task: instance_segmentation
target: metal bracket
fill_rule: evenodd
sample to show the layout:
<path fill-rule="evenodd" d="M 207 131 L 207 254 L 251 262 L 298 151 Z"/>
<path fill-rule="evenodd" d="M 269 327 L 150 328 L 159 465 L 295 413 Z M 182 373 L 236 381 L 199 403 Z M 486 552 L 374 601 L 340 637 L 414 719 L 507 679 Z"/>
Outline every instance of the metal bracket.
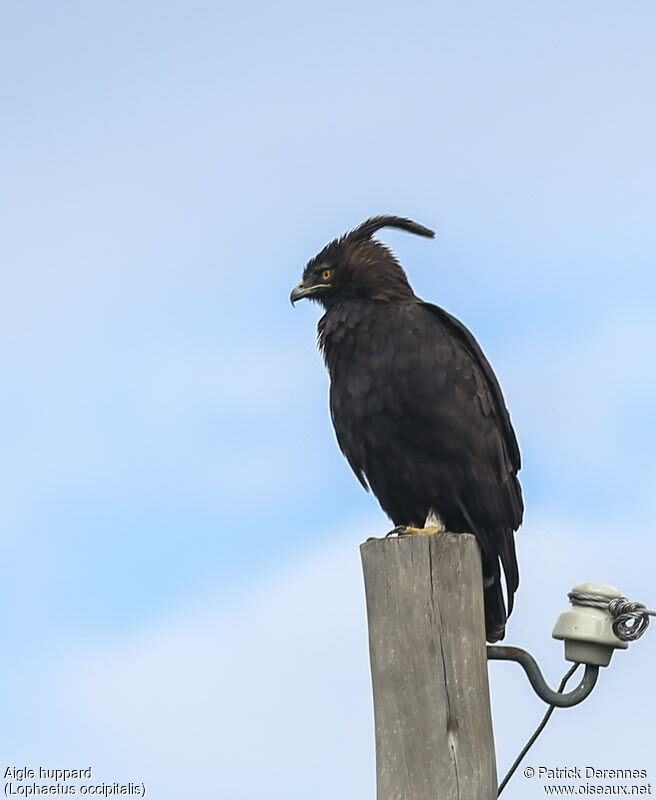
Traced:
<path fill-rule="evenodd" d="M 578 686 L 570 692 L 560 693 L 550 688 L 546 682 L 536 661 L 531 654 L 521 648 L 508 646 L 487 645 L 487 660 L 508 660 L 518 662 L 524 669 L 533 688 L 540 698 L 550 705 L 558 707 L 571 707 L 581 702 L 589 696 L 596 684 L 599 671 L 599 665 L 586 664 L 584 676 Z"/>

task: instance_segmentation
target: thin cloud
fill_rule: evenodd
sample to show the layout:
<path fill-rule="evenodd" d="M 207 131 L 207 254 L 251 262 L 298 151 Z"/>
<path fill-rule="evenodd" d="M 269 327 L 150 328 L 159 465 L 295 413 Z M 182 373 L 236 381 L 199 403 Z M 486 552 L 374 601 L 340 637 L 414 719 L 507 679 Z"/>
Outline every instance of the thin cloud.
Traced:
<path fill-rule="evenodd" d="M 271 798 L 360 798 L 374 796 L 373 734 L 363 589 L 356 542 L 377 526 L 366 521 L 337 543 L 316 551 L 223 600 L 210 591 L 138 637 L 114 638 L 90 653 L 75 649 L 41 680 L 42 714 L 63 720 L 63 735 L 83 752 L 109 752 L 117 741 L 125 751 L 115 768 L 126 774 L 138 773 L 160 798 L 173 798 L 192 793 L 200 797 Z M 555 616 L 567 606 L 566 592 L 581 579 L 615 582 L 632 597 L 654 604 L 648 570 L 636 570 L 635 554 L 640 551 L 643 565 L 652 562 L 656 551 L 634 526 L 626 528 L 621 545 L 605 530 L 599 547 L 592 546 L 598 529 L 584 530 L 557 519 L 536 521 L 519 535 L 522 582 L 517 609 L 511 619 L 508 641 L 533 651 L 551 684 L 556 684 L 566 668 L 560 643 L 549 639 Z M 580 709 L 559 711 L 534 752 L 540 764 L 655 767 L 648 733 L 655 708 L 647 693 L 640 708 L 625 702 L 629 688 L 648 684 L 656 643 L 651 631 L 627 652 L 616 654 L 610 668 L 603 670 L 596 692 Z M 498 760 L 502 772 L 535 726 L 544 708 L 515 664 L 495 664 L 490 667 Z M 609 716 L 633 735 L 615 741 L 607 736 L 604 722 Z M 511 799 L 527 797 L 521 775 L 506 792 Z M 325 764 L 340 765 L 326 771 Z"/>

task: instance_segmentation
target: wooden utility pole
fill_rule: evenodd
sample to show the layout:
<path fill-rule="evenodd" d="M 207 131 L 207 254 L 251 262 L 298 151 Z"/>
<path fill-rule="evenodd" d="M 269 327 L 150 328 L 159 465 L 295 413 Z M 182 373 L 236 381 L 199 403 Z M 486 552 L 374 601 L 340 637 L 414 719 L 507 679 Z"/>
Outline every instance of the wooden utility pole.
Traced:
<path fill-rule="evenodd" d="M 374 703 L 378 800 L 493 800 L 498 794 L 486 659 L 481 564 L 477 542 L 472 535 L 445 533 L 370 540 L 361 545 L 369 629 L 369 641 Z"/>

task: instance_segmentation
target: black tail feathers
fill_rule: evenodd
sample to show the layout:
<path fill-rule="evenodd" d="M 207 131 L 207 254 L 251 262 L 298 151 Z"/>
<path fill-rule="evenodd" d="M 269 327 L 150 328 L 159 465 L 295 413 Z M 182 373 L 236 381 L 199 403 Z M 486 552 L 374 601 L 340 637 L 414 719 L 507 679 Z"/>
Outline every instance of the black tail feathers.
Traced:
<path fill-rule="evenodd" d="M 514 603 L 514 596 L 519 584 L 519 576 L 515 548 L 513 532 L 511 528 L 495 530 L 494 541 L 499 556 L 483 553 L 484 604 L 485 608 L 486 637 L 491 643 L 504 639 L 506 622 L 513 609 Z M 499 561 L 500 559 L 505 577 L 507 601 L 507 611 L 502 588 L 501 573 Z"/>
<path fill-rule="evenodd" d="M 490 642 L 494 643 L 503 639 L 505 635 L 505 628 L 507 617 L 506 609 L 503 595 L 499 571 L 497 565 L 497 575 L 492 577 L 484 575 L 484 601 L 485 617 L 486 639 Z"/>
<path fill-rule="evenodd" d="M 509 617 L 512 612 L 514 604 L 514 595 L 518 588 L 519 584 L 519 575 L 515 548 L 514 533 L 511 528 L 505 528 L 497 531 L 496 540 L 497 548 L 505 576 L 506 590 L 508 605 L 507 616 Z"/>

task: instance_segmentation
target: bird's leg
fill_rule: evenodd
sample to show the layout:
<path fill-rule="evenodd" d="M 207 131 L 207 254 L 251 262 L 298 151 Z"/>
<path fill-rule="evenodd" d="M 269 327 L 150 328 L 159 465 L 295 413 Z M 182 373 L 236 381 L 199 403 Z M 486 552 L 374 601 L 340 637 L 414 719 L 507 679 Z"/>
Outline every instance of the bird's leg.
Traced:
<path fill-rule="evenodd" d="M 425 521 L 423 528 L 419 528 L 410 526 L 397 526 L 388 533 L 386 537 L 394 535 L 425 534 L 433 534 L 444 533 L 446 529 L 443 521 L 437 512 L 431 509 Z"/>

